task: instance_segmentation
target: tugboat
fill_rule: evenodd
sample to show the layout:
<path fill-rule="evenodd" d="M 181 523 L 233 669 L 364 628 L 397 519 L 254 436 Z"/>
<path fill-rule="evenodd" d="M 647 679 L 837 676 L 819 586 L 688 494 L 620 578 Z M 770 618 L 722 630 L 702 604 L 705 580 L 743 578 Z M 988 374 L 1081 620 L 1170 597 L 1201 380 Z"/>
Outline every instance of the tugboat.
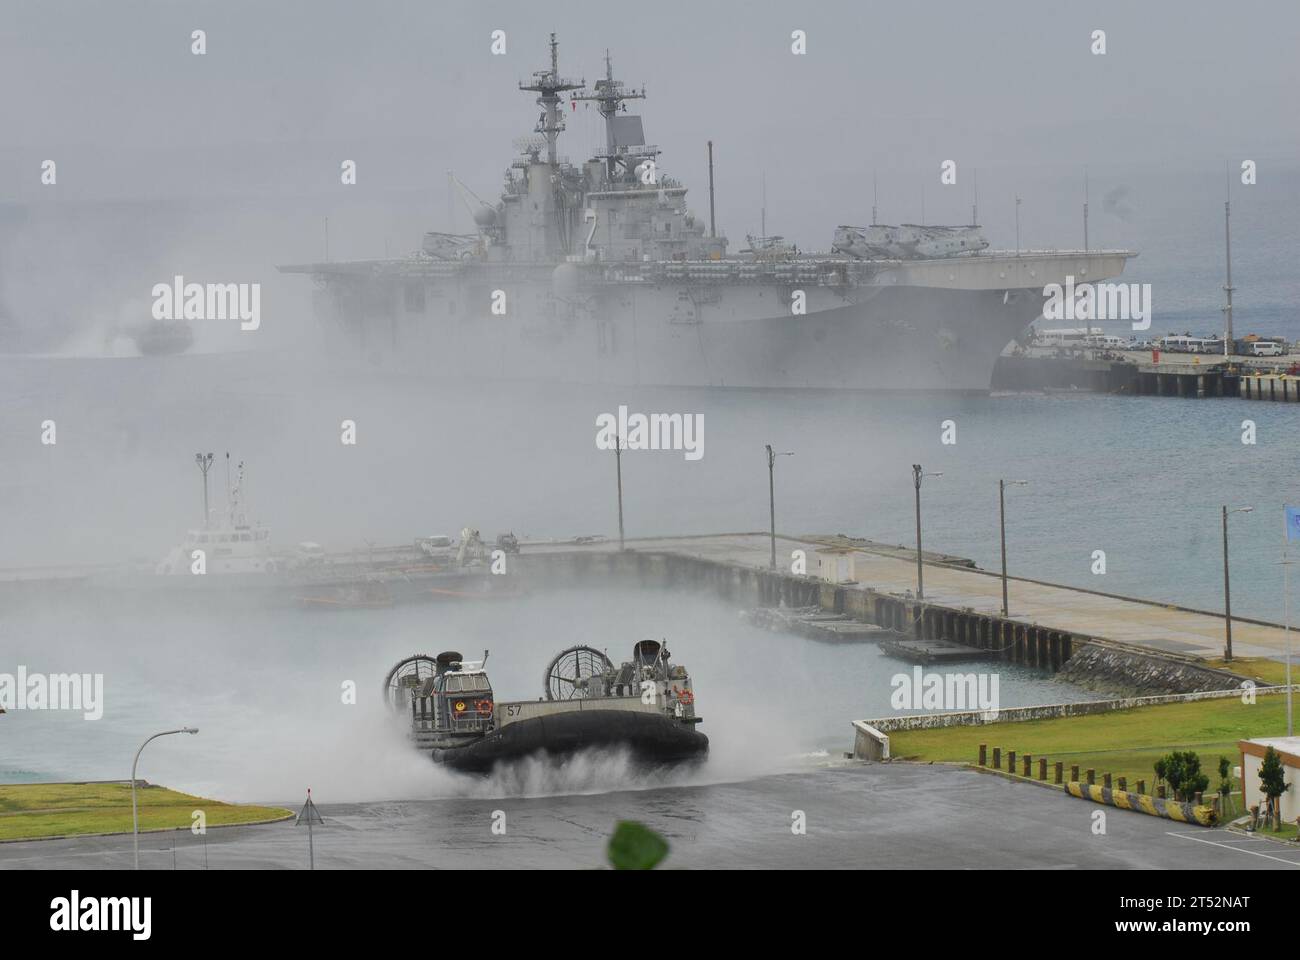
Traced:
<path fill-rule="evenodd" d="M 275 554 L 270 543 L 270 531 L 265 526 L 250 524 L 243 504 L 244 466 L 242 461 L 238 464 L 235 484 L 228 492 L 228 503 L 225 516 L 214 523 L 206 516 L 204 528 L 189 530 L 181 544 L 175 547 L 155 567 L 155 574 L 166 576 L 188 576 L 192 571 L 191 564 L 195 551 L 202 551 L 205 556 L 206 572 L 223 576 L 246 574 L 276 574 L 288 568 L 288 558 Z M 206 503 L 206 472 L 204 478 Z"/>
<path fill-rule="evenodd" d="M 605 654 L 586 645 L 565 649 L 550 662 L 544 674 L 544 696 L 534 701 L 497 702 L 484 666 L 489 652 L 479 661 L 466 661 L 458 651 L 446 651 L 433 658 L 421 653 L 402 660 L 389 671 L 384 684 L 384 695 L 391 708 L 409 713 L 411 741 L 435 761 L 460 771 L 487 774 L 498 764 L 537 754 L 564 756 L 592 747 L 626 747 L 637 762 L 651 766 L 704 759 L 709 739 L 695 728 L 703 719 L 697 716 L 691 680 L 684 666 L 670 664 L 670 652 L 659 641 L 643 640 L 634 645 L 632 659 L 616 668 Z"/>

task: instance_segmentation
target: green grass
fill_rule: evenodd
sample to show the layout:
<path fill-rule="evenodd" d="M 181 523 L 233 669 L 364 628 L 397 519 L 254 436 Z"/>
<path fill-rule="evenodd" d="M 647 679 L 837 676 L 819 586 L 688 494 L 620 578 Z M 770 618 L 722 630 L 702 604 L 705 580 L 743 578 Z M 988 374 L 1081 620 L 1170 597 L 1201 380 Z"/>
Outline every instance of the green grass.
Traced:
<path fill-rule="evenodd" d="M 890 753 L 898 760 L 977 762 L 979 743 L 988 744 L 990 765 L 994 746 L 1017 752 L 1017 760 L 1027 752 L 1034 758 L 1033 774 L 1037 776 L 1037 759 L 1047 757 L 1049 781 L 1053 776 L 1052 765 L 1059 760 L 1065 764 L 1064 777 L 1069 779 L 1071 765 L 1079 765 L 1081 780 L 1089 767 L 1095 769 L 1098 784 L 1104 773 L 1127 777 L 1129 790 L 1135 790 L 1138 779 L 1146 779 L 1148 792 L 1154 792 L 1154 761 L 1174 750 L 1193 750 L 1200 756 L 1202 772 L 1210 778 L 1209 793 L 1218 787 L 1218 758 L 1225 755 L 1234 767 L 1240 764 L 1239 739 L 1281 735 L 1285 728 L 1285 696 L 1260 696 L 1254 705 L 1243 705 L 1239 698 L 1162 705 L 1084 716 L 890 733 Z"/>
<path fill-rule="evenodd" d="M 0 840 L 25 839 L 100 833 L 129 833 L 133 829 L 130 783 L 0 784 Z M 191 827 L 194 810 L 203 810 L 208 827 L 283 818 L 293 813 L 283 808 L 230 804 L 193 796 L 152 785 L 136 787 L 141 831 Z"/>
<path fill-rule="evenodd" d="M 1255 836 L 1271 838 L 1277 840 L 1294 841 L 1297 834 L 1297 826 L 1293 823 L 1287 823 L 1283 825 L 1281 830 L 1275 831 L 1273 829 L 1261 827 L 1255 832 Z"/>
<path fill-rule="evenodd" d="M 1260 835 L 1272 837 L 1278 839 L 1293 840 L 1297 834 L 1297 826 L 1293 823 L 1288 824 L 1284 824 L 1280 831 L 1264 830 L 1259 831 Z"/>

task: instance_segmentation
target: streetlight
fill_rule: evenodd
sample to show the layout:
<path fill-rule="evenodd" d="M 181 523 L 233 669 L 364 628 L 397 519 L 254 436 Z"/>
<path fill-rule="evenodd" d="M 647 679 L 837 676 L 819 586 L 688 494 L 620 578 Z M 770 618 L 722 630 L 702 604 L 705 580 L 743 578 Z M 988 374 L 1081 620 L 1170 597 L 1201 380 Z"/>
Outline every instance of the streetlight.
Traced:
<path fill-rule="evenodd" d="M 1222 508 L 1223 557 L 1225 600 L 1225 662 L 1232 662 L 1232 644 L 1229 565 L 1228 536 L 1228 513 L 1248 513 L 1253 511 L 1253 507 L 1245 507 L 1229 510 L 1225 504 Z"/>
<path fill-rule="evenodd" d="M 913 464 L 912 467 L 915 487 L 916 519 L 917 565 L 918 590 L 917 595 L 918 600 L 923 600 L 922 544 L 921 533 L 920 492 L 923 477 L 943 477 L 943 472 L 924 473 L 921 464 Z"/>
<path fill-rule="evenodd" d="M 1286 644 L 1287 736 L 1294 736 L 1292 685 L 1292 674 L 1291 670 L 1292 660 L 1290 628 L 1289 582 L 1289 566 L 1297 562 L 1287 559 L 1284 551 L 1284 558 L 1281 562 L 1284 567 L 1284 629 Z"/>
<path fill-rule="evenodd" d="M 770 517 L 770 543 L 771 547 L 770 560 L 770 566 L 773 571 L 776 567 L 775 534 L 774 493 L 774 464 L 777 456 L 793 456 L 793 452 L 775 452 L 770 444 L 765 445 L 769 470 L 769 495 Z"/>
<path fill-rule="evenodd" d="M 132 795 L 133 821 L 134 869 L 139 870 L 138 829 L 138 810 L 136 794 L 136 774 L 139 757 L 145 746 L 154 739 L 163 736 L 182 733 L 195 734 L 199 732 L 197 728 L 184 727 L 179 729 L 160 732 L 151 736 L 143 742 L 134 756 L 131 779 Z"/>
<path fill-rule="evenodd" d="M 195 455 L 195 461 L 203 476 L 204 500 L 204 518 L 203 525 L 206 530 L 209 524 L 208 482 L 207 484 L 208 473 L 213 461 L 213 454 L 209 452 L 206 454 L 199 453 Z"/>
<path fill-rule="evenodd" d="M 1028 481 L 999 479 L 999 494 L 1001 545 L 1002 577 L 1002 614 L 1004 618 L 1009 616 L 1008 597 L 1007 561 L 1006 546 L 1005 517 L 1005 506 L 1004 491 L 1007 484 L 1022 486 L 1028 485 Z"/>

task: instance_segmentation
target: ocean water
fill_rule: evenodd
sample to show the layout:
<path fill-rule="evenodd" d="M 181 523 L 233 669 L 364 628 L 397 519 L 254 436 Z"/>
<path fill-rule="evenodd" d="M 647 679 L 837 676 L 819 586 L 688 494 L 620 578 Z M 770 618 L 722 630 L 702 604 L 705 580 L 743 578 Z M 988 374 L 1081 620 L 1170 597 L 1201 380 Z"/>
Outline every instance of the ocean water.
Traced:
<path fill-rule="evenodd" d="M 581 588 L 531 594 L 500 602 L 445 602 L 363 611 L 271 611 L 241 606 L 238 596 L 200 609 L 148 602 L 96 606 L 71 589 L 57 603 L 12 605 L 5 619 L 2 663 L 24 663 L 30 671 L 103 673 L 103 717 L 94 721 L 69 711 L 11 711 L 0 729 L 0 781 L 127 778 L 135 748 L 152 733 L 185 725 L 199 727 L 199 735 L 166 737 L 150 745 L 141 762 L 141 776 L 204 795 L 243 801 L 297 798 L 307 786 L 333 801 L 556 794 L 654 786 L 726 782 L 807 769 L 839 760 L 853 745 L 852 720 L 900 713 L 890 705 L 895 676 L 912 677 L 911 666 L 870 644 L 828 645 L 748 626 L 738 618 L 739 609 L 706 592 Z M 485 779 L 443 771 L 404 742 L 402 725 L 381 704 L 382 681 L 393 664 L 408 655 L 453 649 L 474 660 L 490 650 L 486 664 L 498 700 L 539 698 L 546 666 L 562 649 L 581 644 L 604 650 L 615 664 L 630 658 L 633 643 L 644 638 L 664 639 L 673 659 L 690 670 L 711 755 L 702 767 L 667 773 L 635 770 L 619 752 L 592 752 L 566 764 L 521 762 Z M 943 672 L 996 672 L 997 707 L 1096 698 L 1031 667 L 970 663 L 944 665 Z M 344 684 L 355 684 L 355 703 L 345 703 Z"/>

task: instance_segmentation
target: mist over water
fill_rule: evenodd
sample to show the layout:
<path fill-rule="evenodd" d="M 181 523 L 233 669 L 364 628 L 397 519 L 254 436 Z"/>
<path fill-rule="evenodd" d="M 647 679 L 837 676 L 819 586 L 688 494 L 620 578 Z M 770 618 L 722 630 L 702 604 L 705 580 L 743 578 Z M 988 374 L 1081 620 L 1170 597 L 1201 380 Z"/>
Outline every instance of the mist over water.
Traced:
<path fill-rule="evenodd" d="M 1290 476 L 1296 431 L 1291 406 L 1230 400 L 1092 396 L 923 396 L 807 391 L 710 391 L 396 380 L 338 375 L 303 353 L 100 361 L 0 360 L 0 440 L 9 466 L 0 476 L 0 567 L 159 560 L 202 515 L 202 491 L 193 452 L 216 451 L 210 482 L 213 506 L 225 505 L 224 451 L 247 466 L 245 493 L 251 519 L 267 525 L 279 547 L 313 539 L 331 550 L 358 550 L 477 527 L 489 538 L 510 529 L 523 538 L 617 533 L 613 455 L 596 447 L 597 415 L 628 409 L 703 414 L 704 458 L 693 463 L 674 451 L 631 451 L 623 466 L 627 532 L 632 537 L 766 529 L 768 517 L 765 443 L 795 453 L 776 465 L 777 526 L 790 535 L 840 532 L 903 545 L 915 540 L 911 463 L 945 473 L 922 491 L 926 547 L 971 558 L 990 570 L 999 564 L 996 483 L 999 476 L 1031 481 L 1007 494 L 1008 551 L 1011 573 L 1215 610 L 1222 602 L 1219 504 L 1254 505 L 1255 512 L 1232 517 L 1233 610 L 1243 616 L 1282 619 L 1281 504 L 1300 496 L 1276 478 Z M 40 444 L 40 422 L 58 421 L 59 444 Z M 357 445 L 339 443 L 342 420 L 357 423 Z M 941 422 L 957 422 L 957 444 L 940 444 Z M 1091 574 L 1091 553 L 1107 552 L 1107 574 Z M 1257 424 L 1257 444 L 1241 443 L 1244 418 Z"/>
<path fill-rule="evenodd" d="M 735 781 L 833 762 L 852 746 L 851 720 L 892 714 L 890 678 L 911 668 L 871 645 L 825 645 L 747 626 L 735 609 L 707 593 L 576 588 L 496 602 L 452 601 L 368 611 L 264 611 L 217 603 L 189 609 L 86 609 L 73 598 L 58 610 L 24 607 L 7 617 L 5 658 L 37 672 L 103 672 L 105 711 L 98 722 L 60 711 L 14 711 L 5 717 L 0 780 L 126 778 L 135 747 L 156 730 L 197 725 L 197 737 L 166 737 L 151 744 L 142 759 L 141 776 L 175 787 L 229 800 L 292 800 L 308 788 L 332 801 L 550 795 Z M 628 658 L 637 639 L 665 639 L 675 661 L 690 669 L 711 750 L 704 764 L 670 770 L 637 770 L 620 751 L 592 751 L 563 762 L 526 760 L 481 779 L 444 770 L 406 744 L 403 718 L 391 716 L 379 698 L 388 668 L 407 655 L 454 649 L 474 660 L 490 649 L 487 667 L 498 700 L 539 698 L 546 664 L 564 648 L 580 644 L 601 648 L 616 663 Z M 999 666 L 1001 706 L 1090 697 L 1031 669 Z M 343 682 L 356 682 L 357 704 L 343 704 Z M 964 672 L 988 668 L 964 663 L 943 669 Z"/>

